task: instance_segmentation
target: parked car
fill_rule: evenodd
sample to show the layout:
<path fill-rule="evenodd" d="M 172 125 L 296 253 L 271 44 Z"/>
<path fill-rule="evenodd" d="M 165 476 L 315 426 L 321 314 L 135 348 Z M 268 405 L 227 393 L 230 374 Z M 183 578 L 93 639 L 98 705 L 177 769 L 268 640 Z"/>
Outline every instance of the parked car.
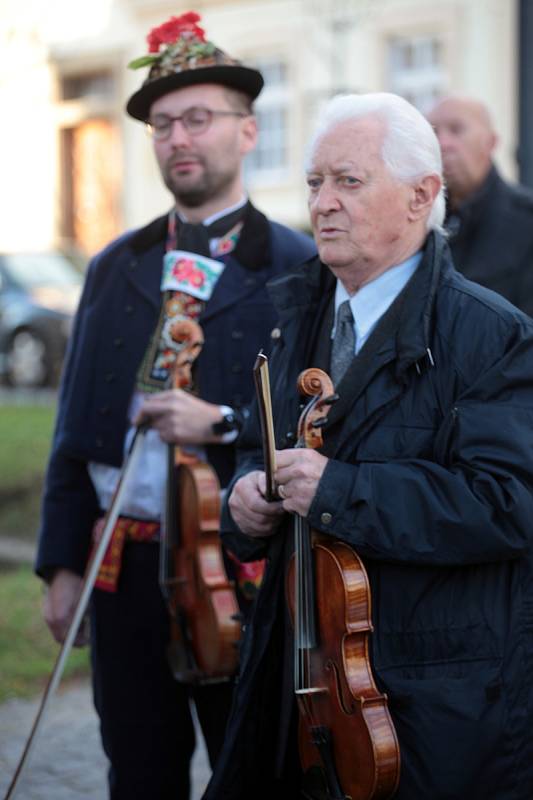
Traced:
<path fill-rule="evenodd" d="M 0 254 L 0 376 L 8 385 L 20 387 L 33 387 L 53 385 L 57 382 L 80 293 L 83 279 L 81 272 L 60 252 L 52 252 Z"/>

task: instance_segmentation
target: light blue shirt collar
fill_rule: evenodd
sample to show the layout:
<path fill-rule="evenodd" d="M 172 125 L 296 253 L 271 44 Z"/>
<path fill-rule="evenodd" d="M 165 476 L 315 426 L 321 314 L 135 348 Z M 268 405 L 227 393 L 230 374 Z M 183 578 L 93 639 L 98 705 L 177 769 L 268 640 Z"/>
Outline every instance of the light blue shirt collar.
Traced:
<path fill-rule="evenodd" d="M 335 296 L 335 324 L 331 334 L 333 339 L 335 331 L 338 308 L 342 302 L 349 299 L 354 319 L 355 341 L 355 355 L 359 352 L 380 319 L 408 282 L 418 267 L 422 257 L 422 251 L 417 251 L 414 255 L 397 265 L 390 268 L 373 280 L 361 287 L 351 298 L 341 281 L 337 280 Z"/>

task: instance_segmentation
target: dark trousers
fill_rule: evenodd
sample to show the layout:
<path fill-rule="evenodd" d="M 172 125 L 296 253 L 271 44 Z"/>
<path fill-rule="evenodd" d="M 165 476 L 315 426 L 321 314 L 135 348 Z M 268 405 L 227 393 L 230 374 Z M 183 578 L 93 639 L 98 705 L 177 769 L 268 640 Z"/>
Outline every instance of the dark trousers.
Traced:
<path fill-rule="evenodd" d="M 224 683 L 192 688 L 176 682 L 167 664 L 166 649 L 170 633 L 169 618 L 158 583 L 158 546 L 153 543 L 128 543 L 125 548 L 118 592 L 112 593 L 94 590 L 91 606 L 91 635 L 94 701 L 100 718 L 103 747 L 110 762 L 109 782 L 111 800 L 188 800 L 190 792 L 190 761 L 196 745 L 190 709 L 190 700 L 194 701 L 212 767 L 222 746 L 226 721 L 231 703 L 232 684 Z"/>

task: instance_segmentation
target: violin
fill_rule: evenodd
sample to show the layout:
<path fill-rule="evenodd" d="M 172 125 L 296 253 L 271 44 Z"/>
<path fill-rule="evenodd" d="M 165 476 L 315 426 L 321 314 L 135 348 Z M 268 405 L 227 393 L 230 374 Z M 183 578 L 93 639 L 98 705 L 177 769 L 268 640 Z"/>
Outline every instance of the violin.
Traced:
<path fill-rule="evenodd" d="M 236 672 L 238 658 L 237 644 L 240 637 L 240 613 L 233 583 L 228 579 L 219 537 L 220 504 L 220 485 L 215 470 L 195 453 L 173 445 L 168 445 L 168 473 L 164 531 L 161 544 L 160 581 L 171 614 L 172 630 L 169 659 L 176 678 L 188 684 L 227 680 Z M 200 326 L 192 320 L 180 320 L 171 328 L 171 336 L 179 347 L 171 376 L 172 388 L 191 389 L 191 368 L 203 345 L 203 336 Z"/>
<path fill-rule="evenodd" d="M 348 544 L 311 530 L 305 519 L 295 514 L 295 554 L 290 563 L 287 578 L 287 600 L 294 629 L 294 671 L 295 691 L 299 713 L 299 749 L 305 796 L 314 797 L 313 788 L 321 796 L 337 800 L 385 800 L 392 797 L 398 786 L 400 770 L 400 751 L 394 727 L 387 708 L 387 697 L 378 691 L 373 678 L 369 656 L 369 636 L 373 629 L 371 619 L 371 598 L 367 574 L 359 556 Z M 327 420 L 327 409 L 337 399 L 329 375 L 318 369 L 307 369 L 298 378 L 299 393 L 311 398 L 299 418 L 297 447 L 321 448 L 323 442 L 321 428 Z"/>

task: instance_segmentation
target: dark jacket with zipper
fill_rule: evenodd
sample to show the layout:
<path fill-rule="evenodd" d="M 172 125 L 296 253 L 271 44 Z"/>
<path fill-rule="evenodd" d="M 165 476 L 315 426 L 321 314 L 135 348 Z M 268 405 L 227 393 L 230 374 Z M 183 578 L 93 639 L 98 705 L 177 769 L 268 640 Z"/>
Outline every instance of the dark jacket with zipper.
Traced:
<path fill-rule="evenodd" d="M 82 574 L 86 563 L 92 526 L 99 513 L 97 499 L 85 465 L 91 460 L 120 467 L 123 457 L 124 439 L 128 425 L 128 412 L 138 368 L 158 320 L 162 297 L 160 285 L 167 227 L 166 214 L 142 229 L 125 234 L 102 251 L 90 263 L 63 374 L 54 440 L 46 478 L 36 571 L 43 574 L 52 567 L 63 566 Z M 277 317 L 264 285 L 268 280 L 310 257 L 316 251 L 311 239 L 269 220 L 249 203 L 236 249 L 225 258 L 226 266 L 199 320 L 206 340 L 195 367 L 195 381 L 199 396 L 208 401 L 243 409 L 253 396 L 252 366 L 260 347 L 269 349 L 271 332 Z M 224 487 L 234 470 L 235 446 L 220 445 L 207 447 L 208 458 Z"/>
<path fill-rule="evenodd" d="M 494 166 L 480 189 L 463 203 L 455 213 L 450 213 L 445 223 L 449 233 L 449 242 L 456 268 L 468 278 L 501 294 L 529 315 L 533 315 L 533 193 L 530 189 L 504 181 Z"/>
<path fill-rule="evenodd" d="M 307 517 L 313 529 L 351 544 L 364 561 L 370 582 L 374 631 L 370 639 L 371 663 L 378 687 L 387 693 L 401 752 L 402 765 L 397 800 L 529 800 L 533 795 L 533 368 L 533 322 L 501 297 L 472 283 L 455 271 L 445 239 L 434 233 L 428 237 L 421 265 L 357 356 L 337 389 L 340 397 L 328 416 L 323 452 L 330 457 Z M 224 749 L 205 800 L 239 800 L 268 797 L 278 758 L 280 722 L 289 712 L 280 695 L 283 644 L 283 614 L 287 524 L 270 539 L 255 539 L 239 534 L 226 507 L 222 530 L 227 543 L 242 559 L 268 556 L 266 573 L 242 647 L 240 677 Z M 329 305 L 334 286 L 329 271 L 316 259 L 274 282 L 271 291 L 280 316 L 281 336 L 270 361 L 277 446 L 291 446 L 298 418 L 297 376 L 320 350 L 320 321 Z M 253 415 L 245 433 L 238 476 L 261 464 L 257 421 Z"/>

